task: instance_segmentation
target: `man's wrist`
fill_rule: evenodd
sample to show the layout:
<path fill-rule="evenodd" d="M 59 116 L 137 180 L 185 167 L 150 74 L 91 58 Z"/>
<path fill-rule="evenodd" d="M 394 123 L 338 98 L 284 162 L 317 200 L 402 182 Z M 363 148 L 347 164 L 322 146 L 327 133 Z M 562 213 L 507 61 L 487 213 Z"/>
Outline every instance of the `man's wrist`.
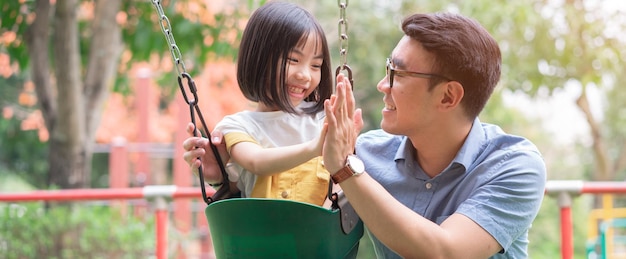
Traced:
<path fill-rule="evenodd" d="M 331 176 L 334 175 L 342 169 L 346 164 L 347 158 L 344 158 L 341 163 L 337 163 L 336 165 L 331 164 L 330 166 L 326 165 L 325 166 L 327 170 L 330 174 Z"/>
<path fill-rule="evenodd" d="M 331 178 L 336 185 L 354 176 L 358 176 L 364 173 L 364 165 L 362 161 L 355 155 L 350 155 L 346 158 L 345 165 L 333 174 L 331 174 Z"/>

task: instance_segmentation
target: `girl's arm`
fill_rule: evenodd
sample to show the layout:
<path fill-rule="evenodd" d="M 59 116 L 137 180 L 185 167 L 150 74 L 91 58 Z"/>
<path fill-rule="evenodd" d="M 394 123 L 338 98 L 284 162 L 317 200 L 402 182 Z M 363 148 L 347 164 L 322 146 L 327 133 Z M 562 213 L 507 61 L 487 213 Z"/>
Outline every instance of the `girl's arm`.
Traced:
<path fill-rule="evenodd" d="M 324 125 L 320 137 L 304 143 L 289 146 L 272 148 L 264 148 L 252 142 L 241 142 L 232 146 L 230 151 L 231 159 L 242 167 L 251 172 L 258 175 L 270 175 L 288 170 L 308 161 L 322 154 L 322 148 L 326 130 L 326 125 Z"/>

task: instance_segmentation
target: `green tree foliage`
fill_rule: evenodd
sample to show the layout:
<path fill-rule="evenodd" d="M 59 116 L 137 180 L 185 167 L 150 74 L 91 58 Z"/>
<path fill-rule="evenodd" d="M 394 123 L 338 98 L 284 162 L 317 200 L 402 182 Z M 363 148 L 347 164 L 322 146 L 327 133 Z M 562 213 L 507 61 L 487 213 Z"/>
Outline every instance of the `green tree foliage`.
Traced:
<path fill-rule="evenodd" d="M 47 180 L 46 171 L 48 167 L 45 158 L 47 155 L 46 143 L 40 141 L 36 131 L 24 131 L 20 128 L 21 120 L 14 118 L 6 119 L 0 118 L 0 132 L 4 132 L 0 140 L 0 175 L 9 173 L 17 175 L 31 184 L 39 188 L 46 188 Z"/>
<path fill-rule="evenodd" d="M 0 77 L 0 107 L 4 107 L 13 116 L 0 116 L 0 178 L 9 174 L 14 174 L 25 180 L 29 183 L 39 188 L 44 188 L 47 184 L 47 171 L 48 167 L 46 158 L 47 156 L 47 144 L 40 141 L 37 131 L 32 130 L 24 131 L 21 125 L 23 120 L 27 118 L 34 110 L 34 107 L 20 104 L 16 102 L 21 94 L 22 89 L 14 86 L 24 85 L 25 79 L 22 74 L 14 74 L 7 78 Z"/>
<path fill-rule="evenodd" d="M 619 97 L 620 82 L 624 78 L 623 55 L 622 51 L 626 42 L 621 35 L 626 25 L 622 20 L 625 11 L 620 11 L 598 2 L 571 0 L 563 3 L 557 3 L 541 1 L 492 1 L 488 4 L 499 12 L 475 12 L 476 17 L 483 17 L 486 24 L 494 33 L 503 46 L 504 61 L 503 70 L 503 84 L 506 88 L 523 92 L 533 97 L 544 97 L 569 87 L 578 91 L 577 105 L 587 121 L 590 132 L 591 148 L 584 152 L 594 157 L 594 167 L 589 180 L 620 180 L 624 178 L 623 172 L 626 167 L 623 134 L 620 125 L 625 121 L 618 116 L 624 111 L 624 99 Z M 590 88 L 598 89 L 601 95 L 602 107 L 594 111 L 587 94 Z"/>

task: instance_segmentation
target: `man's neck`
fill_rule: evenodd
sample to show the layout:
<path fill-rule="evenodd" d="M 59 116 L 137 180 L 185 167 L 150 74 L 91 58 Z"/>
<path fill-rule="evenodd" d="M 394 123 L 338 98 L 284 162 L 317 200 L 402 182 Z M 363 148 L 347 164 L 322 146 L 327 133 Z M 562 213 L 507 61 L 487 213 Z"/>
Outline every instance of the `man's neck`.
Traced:
<path fill-rule="evenodd" d="M 441 127 L 437 130 L 434 126 L 433 129 L 437 131 L 430 134 L 422 134 L 418 136 L 409 137 L 413 145 L 413 148 L 417 150 L 415 153 L 415 158 L 426 174 L 432 178 L 441 173 L 453 160 L 463 145 L 472 127 L 472 122 L 468 123 L 459 123 L 445 127 Z"/>

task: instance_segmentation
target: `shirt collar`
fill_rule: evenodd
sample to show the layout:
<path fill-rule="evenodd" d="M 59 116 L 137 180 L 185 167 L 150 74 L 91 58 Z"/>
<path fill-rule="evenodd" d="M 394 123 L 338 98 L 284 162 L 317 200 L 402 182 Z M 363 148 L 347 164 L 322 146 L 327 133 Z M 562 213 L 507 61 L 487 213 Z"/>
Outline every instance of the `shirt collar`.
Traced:
<path fill-rule="evenodd" d="M 473 122 L 472 127 L 461 148 L 449 166 L 444 171 L 448 170 L 453 164 L 460 164 L 466 169 L 470 167 L 475 159 L 480 155 L 480 151 L 486 143 L 487 138 L 483 128 L 479 119 L 477 117 Z M 408 137 L 402 135 L 402 141 L 396 152 L 394 159 L 396 161 L 400 159 L 406 160 L 413 157 L 414 148 Z"/>
<path fill-rule="evenodd" d="M 463 145 L 453 160 L 451 164 L 458 163 L 462 165 L 467 169 L 473 164 L 481 153 L 482 148 L 487 142 L 487 137 L 485 132 L 479 119 L 477 117 L 473 123 L 472 127 Z"/>

